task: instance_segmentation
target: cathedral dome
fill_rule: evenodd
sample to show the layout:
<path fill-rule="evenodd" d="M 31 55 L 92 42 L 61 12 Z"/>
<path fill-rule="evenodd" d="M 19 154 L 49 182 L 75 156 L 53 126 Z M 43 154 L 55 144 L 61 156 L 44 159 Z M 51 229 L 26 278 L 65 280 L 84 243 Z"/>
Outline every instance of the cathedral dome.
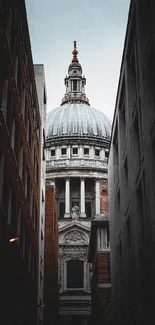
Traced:
<path fill-rule="evenodd" d="M 108 117 L 107 117 L 102 113 L 89 105 L 83 102 L 79 103 L 75 102 L 71 103 L 67 102 L 61 106 L 49 112 L 47 116 L 46 133 L 47 140 L 51 139 L 52 140 L 60 138 L 65 140 L 67 138 L 86 139 L 97 140 L 110 140 L 111 130 L 111 122 Z"/>

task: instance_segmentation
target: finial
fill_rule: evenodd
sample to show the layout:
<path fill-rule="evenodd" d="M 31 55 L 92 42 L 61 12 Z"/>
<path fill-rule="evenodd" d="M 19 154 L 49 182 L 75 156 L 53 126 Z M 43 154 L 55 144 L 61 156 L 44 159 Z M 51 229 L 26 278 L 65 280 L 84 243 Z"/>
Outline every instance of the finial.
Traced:
<path fill-rule="evenodd" d="M 76 51 L 76 43 L 78 42 L 74 41 L 74 48 Z"/>
<path fill-rule="evenodd" d="M 74 41 L 74 50 L 72 51 L 73 57 L 72 62 L 78 62 L 78 60 L 77 56 L 78 52 L 76 48 L 76 43 L 78 42 Z"/>

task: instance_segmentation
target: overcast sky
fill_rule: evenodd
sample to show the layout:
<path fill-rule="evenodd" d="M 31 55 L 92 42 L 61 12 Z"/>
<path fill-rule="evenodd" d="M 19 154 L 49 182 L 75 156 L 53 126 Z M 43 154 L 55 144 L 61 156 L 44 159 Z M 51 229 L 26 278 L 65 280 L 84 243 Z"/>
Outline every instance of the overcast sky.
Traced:
<path fill-rule="evenodd" d="M 65 93 L 64 78 L 67 74 L 68 68 L 72 58 L 73 40 L 77 40 L 78 57 L 83 69 L 83 73 L 86 77 L 86 94 L 89 99 L 91 106 L 103 112 L 112 120 L 114 111 L 116 95 L 124 42 L 130 0 L 35 0 L 25 0 L 26 4 L 33 59 L 34 63 L 40 63 L 45 65 L 45 73 L 47 93 L 47 111 L 60 106 L 61 100 Z"/>

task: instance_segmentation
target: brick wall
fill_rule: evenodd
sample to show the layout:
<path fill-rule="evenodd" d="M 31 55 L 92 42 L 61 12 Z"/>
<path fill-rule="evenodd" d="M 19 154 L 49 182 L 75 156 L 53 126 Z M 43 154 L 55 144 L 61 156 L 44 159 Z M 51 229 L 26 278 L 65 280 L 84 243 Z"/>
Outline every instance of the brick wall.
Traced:
<path fill-rule="evenodd" d="M 46 187 L 46 193 L 45 216 L 45 245 L 44 268 L 44 301 L 46 305 L 44 308 L 44 323 L 47 325 L 55 323 L 56 321 L 58 310 L 59 293 L 58 278 L 58 224 L 56 216 L 55 206 L 54 187 Z"/>
<path fill-rule="evenodd" d="M 107 317 L 107 312 L 105 312 L 104 307 L 104 306 L 110 298 L 111 294 L 111 288 L 109 287 L 104 287 L 102 286 L 110 283 L 110 253 L 108 252 L 97 252 L 97 255 L 95 264 L 92 277 L 92 324 L 104 324 L 108 325 L 103 321 L 108 318 Z"/>

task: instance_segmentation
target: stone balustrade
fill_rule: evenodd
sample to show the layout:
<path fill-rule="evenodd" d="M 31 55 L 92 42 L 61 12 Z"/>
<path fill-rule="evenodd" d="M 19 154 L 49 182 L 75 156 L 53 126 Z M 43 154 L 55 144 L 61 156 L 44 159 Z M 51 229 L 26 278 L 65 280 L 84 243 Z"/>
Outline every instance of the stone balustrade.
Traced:
<path fill-rule="evenodd" d="M 103 161 L 99 160 L 101 161 L 94 159 L 74 159 L 70 160 L 66 158 L 67 159 L 54 159 L 56 160 L 51 159 L 46 161 L 46 170 L 59 168 L 63 167 L 70 168 L 84 168 L 107 169 L 107 161 L 105 160 Z"/>

